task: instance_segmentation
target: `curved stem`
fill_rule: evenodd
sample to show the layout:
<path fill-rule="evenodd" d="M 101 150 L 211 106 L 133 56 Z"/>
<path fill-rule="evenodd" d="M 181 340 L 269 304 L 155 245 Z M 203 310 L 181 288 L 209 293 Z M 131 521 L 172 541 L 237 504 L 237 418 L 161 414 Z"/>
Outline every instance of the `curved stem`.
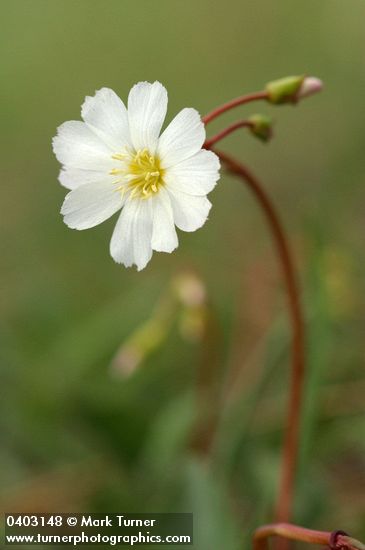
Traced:
<path fill-rule="evenodd" d="M 308 529 L 285 523 L 280 523 L 276 524 L 271 524 L 263 526 L 255 530 L 253 537 L 253 546 L 254 550 L 267 550 L 267 541 L 270 536 L 279 536 L 291 540 L 299 540 L 305 542 L 322 545 L 328 545 L 330 539 L 331 533 L 329 532 L 316 531 Z"/>
<path fill-rule="evenodd" d="M 350 537 L 341 531 L 333 532 L 319 531 L 309 529 L 286 523 L 276 523 L 262 526 L 255 531 L 253 537 L 253 550 L 267 550 L 268 546 L 267 542 L 269 537 L 274 536 L 282 537 L 288 540 L 294 540 L 301 541 L 313 544 L 329 546 L 333 550 L 337 549 L 358 550 L 364 550 L 364 545 L 359 541 Z"/>
<path fill-rule="evenodd" d="M 242 120 L 242 121 L 237 122 L 229 126 L 206 141 L 204 145 L 204 148 L 210 149 L 213 145 L 229 135 L 238 129 L 243 128 L 250 128 L 252 127 L 252 123 L 250 121 L 246 120 Z"/>
<path fill-rule="evenodd" d="M 296 275 L 287 237 L 277 213 L 270 199 L 267 195 L 258 179 L 243 165 L 227 154 L 220 151 L 214 150 L 229 171 L 243 179 L 255 196 L 266 218 L 276 249 L 286 288 L 289 308 L 293 339 L 292 344 L 292 358 L 290 395 L 284 444 L 281 480 L 276 510 L 277 521 L 289 521 L 291 513 L 294 489 L 295 477 L 298 458 L 301 411 L 303 393 L 305 364 L 304 357 L 304 325 Z"/>
<path fill-rule="evenodd" d="M 261 91 L 245 95 L 234 99 L 216 108 L 203 117 L 202 120 L 204 123 L 206 125 L 213 120 L 222 114 L 238 106 L 259 100 L 264 100 L 268 98 L 268 93 L 265 91 Z"/>

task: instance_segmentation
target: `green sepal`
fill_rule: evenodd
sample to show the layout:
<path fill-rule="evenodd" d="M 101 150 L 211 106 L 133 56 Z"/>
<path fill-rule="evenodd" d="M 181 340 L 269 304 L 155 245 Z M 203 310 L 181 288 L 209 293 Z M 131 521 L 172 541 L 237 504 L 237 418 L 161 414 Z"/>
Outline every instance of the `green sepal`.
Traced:
<path fill-rule="evenodd" d="M 267 142 L 272 138 L 272 124 L 273 126 L 272 120 L 269 116 L 261 114 L 255 114 L 250 116 L 248 120 L 250 124 L 250 132 L 256 137 L 262 141 Z"/>
<path fill-rule="evenodd" d="M 296 103 L 300 89 L 305 79 L 305 74 L 300 76 L 291 76 L 269 82 L 266 86 L 266 90 L 268 94 L 268 101 L 273 104 Z"/>

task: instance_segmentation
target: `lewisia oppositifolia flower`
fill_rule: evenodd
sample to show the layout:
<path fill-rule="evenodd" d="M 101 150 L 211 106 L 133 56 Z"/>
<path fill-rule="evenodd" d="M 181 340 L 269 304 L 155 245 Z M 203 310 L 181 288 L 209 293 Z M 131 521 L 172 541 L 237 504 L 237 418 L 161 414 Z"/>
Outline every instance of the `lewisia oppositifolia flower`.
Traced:
<path fill-rule="evenodd" d="M 61 125 L 53 142 L 54 153 L 63 166 L 59 178 L 61 184 L 71 190 L 66 197 L 61 210 L 65 222 L 69 227 L 80 230 L 94 227 L 121 210 L 110 244 L 110 252 L 115 261 L 128 267 L 135 264 L 139 270 L 144 268 L 151 258 L 152 251 L 171 252 L 177 247 L 178 241 L 175 226 L 184 231 L 195 231 L 205 223 L 211 206 L 206 196 L 214 187 L 219 177 L 219 160 L 213 152 L 202 149 L 205 138 L 205 128 L 197 110 L 190 108 L 183 108 L 160 135 L 167 109 L 167 90 L 159 83 L 140 82 L 133 87 L 129 93 L 127 109 L 121 99 L 110 89 L 104 88 L 96 92 L 95 96 L 86 98 L 81 111 L 83 121 L 69 121 Z"/>

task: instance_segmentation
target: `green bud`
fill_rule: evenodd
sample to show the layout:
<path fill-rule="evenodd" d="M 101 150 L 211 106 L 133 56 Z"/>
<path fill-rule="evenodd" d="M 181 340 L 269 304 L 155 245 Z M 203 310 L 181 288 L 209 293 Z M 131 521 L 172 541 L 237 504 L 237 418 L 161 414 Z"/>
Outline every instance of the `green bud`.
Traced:
<path fill-rule="evenodd" d="M 266 115 L 260 114 L 255 114 L 248 118 L 248 122 L 250 123 L 250 132 L 256 137 L 261 140 L 265 142 L 269 141 L 272 137 L 273 132 L 272 131 L 272 119 Z"/>
<path fill-rule="evenodd" d="M 268 94 L 268 101 L 273 104 L 294 103 L 298 100 L 299 93 L 303 83 L 305 79 L 305 74 L 300 76 L 293 76 L 287 77 L 270 82 L 266 86 L 266 90 Z"/>

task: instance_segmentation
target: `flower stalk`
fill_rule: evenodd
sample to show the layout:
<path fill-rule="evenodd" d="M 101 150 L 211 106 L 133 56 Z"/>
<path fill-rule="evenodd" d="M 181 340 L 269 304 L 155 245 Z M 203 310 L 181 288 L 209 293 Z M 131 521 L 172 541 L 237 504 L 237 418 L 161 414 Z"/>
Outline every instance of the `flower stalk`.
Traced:
<path fill-rule="evenodd" d="M 211 149 L 214 145 L 237 130 L 242 128 L 246 128 L 251 129 L 252 123 L 248 120 L 243 120 L 232 124 L 227 127 L 213 136 L 209 139 L 205 141 L 204 147 L 207 149 Z"/>
<path fill-rule="evenodd" d="M 287 236 L 275 207 L 257 177 L 245 166 L 223 152 L 214 149 L 220 160 L 231 173 L 241 178 L 248 186 L 258 202 L 266 219 L 273 240 L 280 265 L 286 289 L 292 333 L 292 351 L 289 401 L 283 448 L 282 470 L 275 513 L 276 522 L 286 522 L 290 521 L 294 496 L 295 478 L 299 454 L 300 430 L 302 405 L 303 401 L 305 368 L 305 346 L 304 323 L 296 272 Z M 289 103 L 295 104 L 300 100 L 321 90 L 323 85 L 319 79 L 303 75 L 281 79 L 268 83 L 263 91 L 256 92 L 239 97 L 216 108 L 202 118 L 205 125 L 233 108 L 259 100 L 264 100 L 274 105 L 279 105 Z M 208 149 L 225 137 L 237 129 L 246 126 L 252 129 L 255 119 L 251 117 L 248 121 L 240 122 L 230 126 L 206 142 L 204 146 Z M 271 123 L 261 117 L 257 120 L 259 124 L 257 137 L 269 139 L 271 135 Z M 261 137 L 262 127 L 265 133 Z"/>
<path fill-rule="evenodd" d="M 203 123 L 206 125 L 224 113 L 237 107 L 246 104 L 256 101 L 267 100 L 269 96 L 267 91 L 265 90 L 241 96 L 221 105 L 214 109 L 202 118 Z"/>
<path fill-rule="evenodd" d="M 261 115 L 252 115 L 250 118 L 233 123 L 209 139 L 205 141 L 204 147 L 207 149 L 211 149 L 214 145 L 237 130 L 243 128 L 247 128 L 252 135 L 265 142 L 269 141 L 272 136 L 272 122 L 268 117 Z"/>
<path fill-rule="evenodd" d="M 283 276 L 287 294 L 292 333 L 292 371 L 289 403 L 284 444 L 282 472 L 276 511 L 276 517 L 278 521 L 288 521 L 291 515 L 291 511 L 294 494 L 295 475 L 298 458 L 301 414 L 303 395 L 305 366 L 304 351 L 304 325 L 296 274 L 287 236 L 274 206 L 258 179 L 246 167 L 224 152 L 215 149 L 214 151 L 218 156 L 229 172 L 241 178 L 248 186 L 258 202 L 266 219 L 270 232 L 272 236 Z"/>
<path fill-rule="evenodd" d="M 332 532 L 313 530 L 287 523 L 276 523 L 262 526 L 255 531 L 253 537 L 253 550 L 268 550 L 268 539 L 273 536 L 280 537 L 287 540 L 291 540 L 300 541 L 312 544 L 327 546 L 332 550 L 365 550 L 365 545 L 359 541 L 349 536 L 344 531 L 336 531 Z"/>

